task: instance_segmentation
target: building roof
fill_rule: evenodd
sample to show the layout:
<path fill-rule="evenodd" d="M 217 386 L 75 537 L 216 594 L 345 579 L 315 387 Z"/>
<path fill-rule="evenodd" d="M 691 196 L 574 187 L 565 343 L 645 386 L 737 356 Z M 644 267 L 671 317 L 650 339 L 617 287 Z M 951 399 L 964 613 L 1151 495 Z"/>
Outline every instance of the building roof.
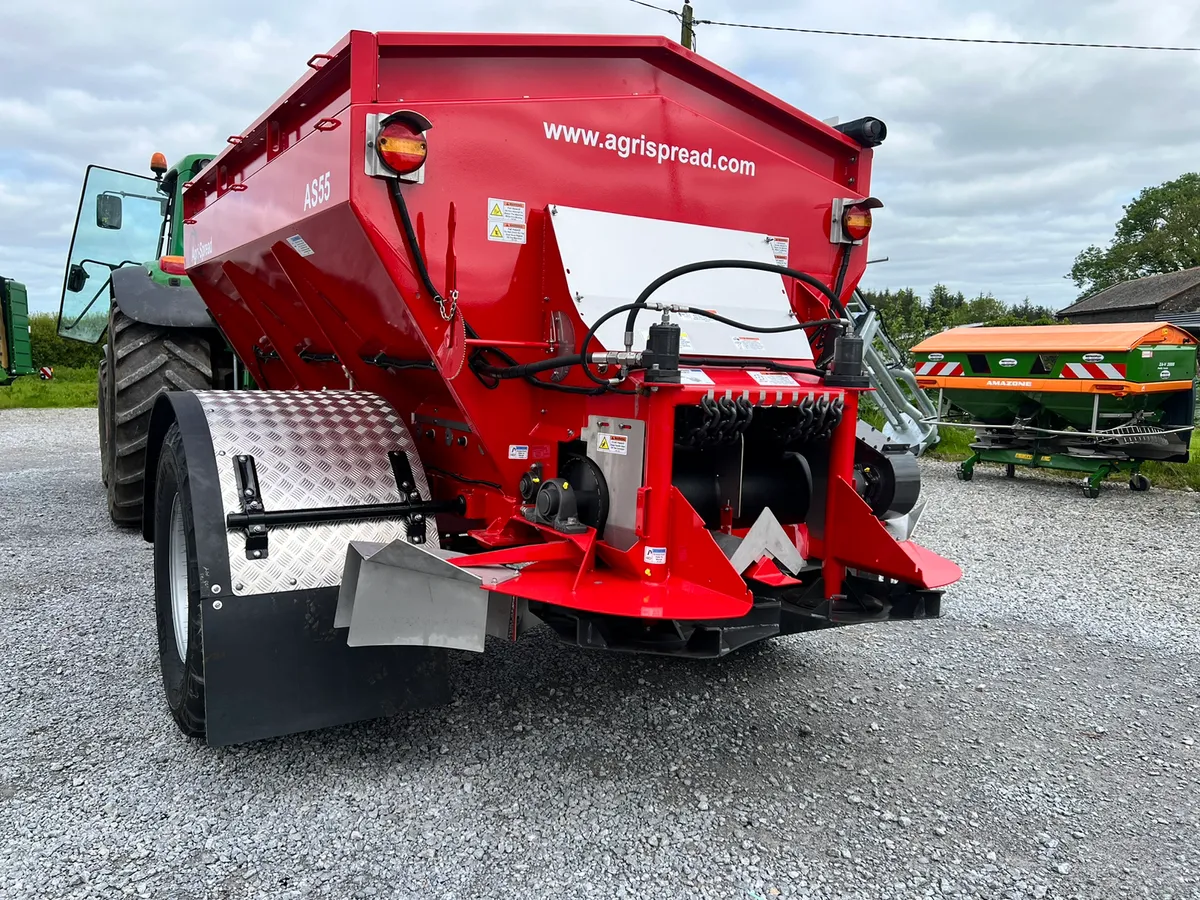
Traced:
<path fill-rule="evenodd" d="M 1186 332 L 1166 322 L 1143 322 L 1135 323 L 994 327 L 959 327 L 931 336 L 911 349 L 917 353 L 940 352 L 1111 352 L 1127 351 L 1142 344 L 1190 344 L 1196 341 Z"/>
<path fill-rule="evenodd" d="M 1056 317 L 1068 317 L 1072 314 L 1157 307 L 1178 295 L 1200 285 L 1200 266 L 1184 270 L 1149 276 L 1120 283 L 1085 298 L 1057 312 Z"/>

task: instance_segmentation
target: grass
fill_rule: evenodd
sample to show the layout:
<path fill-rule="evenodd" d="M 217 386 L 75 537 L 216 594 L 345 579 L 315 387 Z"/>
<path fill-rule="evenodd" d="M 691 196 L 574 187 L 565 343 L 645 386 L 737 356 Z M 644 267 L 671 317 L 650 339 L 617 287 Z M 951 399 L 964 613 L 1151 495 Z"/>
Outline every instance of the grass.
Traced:
<path fill-rule="evenodd" d="M 1193 432 L 1190 448 L 1191 457 L 1188 463 L 1162 463 L 1150 461 L 1143 464 L 1141 470 L 1155 486 L 1176 490 L 1189 488 L 1194 491 L 1200 491 L 1200 430 Z M 933 458 L 956 462 L 966 459 L 971 453 L 969 445 L 974 438 L 973 429 L 939 426 L 940 443 L 927 454 Z M 1052 470 L 1041 470 L 1054 477 L 1081 479 L 1081 474 Z"/>
<path fill-rule="evenodd" d="M 42 381 L 37 375 L 17 377 L 10 385 L 0 387 L 0 410 L 16 408 L 52 408 L 95 407 L 97 400 L 97 374 L 95 369 L 56 367 L 52 381 Z"/>

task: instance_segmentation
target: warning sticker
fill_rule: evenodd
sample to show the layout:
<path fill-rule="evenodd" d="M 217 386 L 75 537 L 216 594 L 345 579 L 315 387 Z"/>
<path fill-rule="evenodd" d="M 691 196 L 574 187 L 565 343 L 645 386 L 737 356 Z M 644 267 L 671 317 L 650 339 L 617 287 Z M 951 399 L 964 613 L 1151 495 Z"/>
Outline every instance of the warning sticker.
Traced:
<path fill-rule="evenodd" d="M 520 224 L 526 224 L 526 206 L 524 202 L 492 198 L 488 199 L 488 219 L 499 219 Z"/>
<path fill-rule="evenodd" d="M 510 445 L 508 449 L 508 458 L 511 460 L 525 460 L 529 458 L 529 445 Z"/>
<path fill-rule="evenodd" d="M 746 354 L 753 354 L 763 352 L 763 345 L 761 339 L 756 336 L 736 336 L 732 339 L 738 352 Z"/>
<path fill-rule="evenodd" d="M 680 350 L 684 352 L 688 352 L 693 350 L 693 345 L 687 333 L 682 331 L 680 332 Z"/>
<path fill-rule="evenodd" d="M 761 386 L 790 387 L 795 387 L 797 384 L 796 380 L 788 373 L 782 373 L 758 371 L 750 371 L 746 373 Z"/>
<path fill-rule="evenodd" d="M 303 257 L 307 257 L 314 254 L 313 250 L 302 237 L 297 234 L 286 239 L 286 241 L 297 253 Z"/>
<path fill-rule="evenodd" d="M 496 221 L 491 221 L 489 225 L 488 240 L 493 241 L 520 244 L 526 244 L 526 226 L 522 224 Z"/>
<path fill-rule="evenodd" d="M 601 452 L 624 456 L 628 454 L 628 439 L 626 436 L 601 433 L 598 437 L 597 451 Z"/>
<path fill-rule="evenodd" d="M 644 562 L 648 564 L 661 565 L 666 564 L 667 554 L 667 548 L 663 547 L 650 547 L 648 546 L 644 548 Z"/>
<path fill-rule="evenodd" d="M 525 202 L 493 198 L 488 198 L 488 239 L 491 241 L 520 244 L 525 244 L 527 239 L 526 206 Z"/>
<path fill-rule="evenodd" d="M 789 260 L 790 239 L 786 237 L 769 237 L 771 247 L 776 263 L 781 266 L 788 266 Z"/>
<path fill-rule="evenodd" d="M 701 369 L 686 369 L 680 369 L 681 381 L 682 384 L 702 385 L 714 385 L 713 380 Z"/>

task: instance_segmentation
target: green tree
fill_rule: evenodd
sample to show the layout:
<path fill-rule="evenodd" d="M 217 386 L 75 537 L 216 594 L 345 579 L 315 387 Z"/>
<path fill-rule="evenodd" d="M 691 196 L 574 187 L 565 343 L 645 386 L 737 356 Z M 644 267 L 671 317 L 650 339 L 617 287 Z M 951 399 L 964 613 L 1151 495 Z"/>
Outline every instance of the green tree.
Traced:
<path fill-rule="evenodd" d="M 1114 237 L 1106 249 L 1092 244 L 1078 255 L 1068 277 L 1082 290 L 1081 297 L 1090 295 L 1122 281 L 1200 266 L 1200 173 L 1188 173 L 1156 187 L 1146 188 L 1129 204 L 1124 207 L 1124 214 L 1116 226 Z"/>

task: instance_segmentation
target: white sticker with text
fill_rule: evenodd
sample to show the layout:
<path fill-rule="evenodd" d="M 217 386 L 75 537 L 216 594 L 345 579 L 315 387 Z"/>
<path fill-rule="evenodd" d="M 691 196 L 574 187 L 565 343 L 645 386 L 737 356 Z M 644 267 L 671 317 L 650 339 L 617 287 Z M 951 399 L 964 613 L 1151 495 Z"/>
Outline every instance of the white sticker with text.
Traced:
<path fill-rule="evenodd" d="M 510 445 L 508 449 L 508 458 L 511 460 L 527 460 L 529 457 L 529 445 Z"/>
<path fill-rule="evenodd" d="M 659 565 L 665 565 L 667 557 L 667 548 L 663 547 L 651 547 L 647 546 L 644 550 L 644 562 L 648 564 Z"/>
<path fill-rule="evenodd" d="M 628 452 L 628 437 L 621 435 L 616 435 L 601 433 L 598 436 L 598 442 L 597 449 L 599 452 L 625 456 Z"/>
<path fill-rule="evenodd" d="M 746 373 L 761 386 L 770 387 L 795 387 L 797 384 L 796 380 L 788 373 L 782 373 L 758 371 L 750 371 Z"/>

